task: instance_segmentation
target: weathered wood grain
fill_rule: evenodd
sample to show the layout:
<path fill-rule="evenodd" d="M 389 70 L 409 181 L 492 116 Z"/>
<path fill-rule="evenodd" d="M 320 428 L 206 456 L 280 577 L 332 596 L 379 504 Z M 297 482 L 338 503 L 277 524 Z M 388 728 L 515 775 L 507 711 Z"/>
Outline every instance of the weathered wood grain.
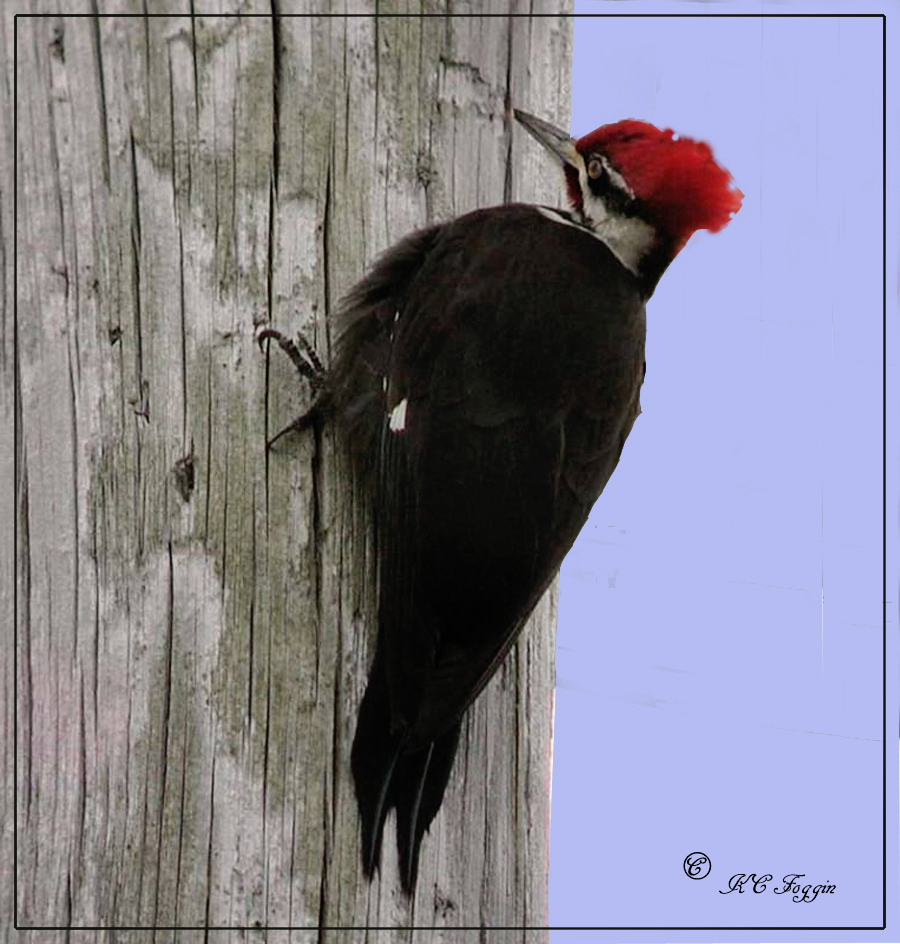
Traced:
<path fill-rule="evenodd" d="M 573 23 L 547 4 L 379 4 L 379 12 L 446 14 L 374 18 L 370 3 L 328 15 L 277 17 L 263 1 L 178 3 L 84 0 L 70 9 L 99 17 L 22 16 L 15 25 L 5 10 L 0 28 L 0 205 L 2 481 L 18 478 L 2 504 L 4 531 L 18 523 L 15 584 L 11 541 L 0 544 L 0 621 L 7 655 L 12 656 L 13 592 L 17 602 L 16 670 L 4 659 L 0 909 L 11 916 L 14 866 L 19 927 L 421 927 L 423 931 L 358 933 L 358 940 L 461 940 L 431 928 L 546 927 L 555 590 L 540 604 L 523 638 L 471 712 L 445 806 L 425 840 L 416 900 L 410 908 L 399 893 L 391 820 L 380 878 L 369 887 L 360 874 L 358 825 L 348 755 L 373 642 L 375 600 L 369 514 L 357 498 L 346 456 L 330 430 L 291 438 L 266 457 L 264 439 L 303 409 L 307 396 L 284 358 L 259 354 L 253 332 L 262 321 L 310 337 L 327 360 L 333 341 L 328 313 L 380 251 L 413 228 L 508 199 L 559 203 L 561 193 L 536 147 L 508 122 L 510 103 L 567 123 Z M 322 7 L 277 0 L 277 13 L 321 13 Z M 17 710 L 17 807 L 12 805 L 14 702 Z M 490 939 L 546 940 L 546 931 L 510 931 Z M 50 2 L 32 0 L 11 12 L 52 13 Z M 346 939 L 346 934 L 311 930 L 295 939 Z M 11 193 L 18 197 L 14 279 Z M 157 931 L 159 939 L 202 938 L 197 932 Z M 13 358 L 12 292 L 17 300 L 17 357 Z M 14 76 L 17 126 L 11 127 Z"/>

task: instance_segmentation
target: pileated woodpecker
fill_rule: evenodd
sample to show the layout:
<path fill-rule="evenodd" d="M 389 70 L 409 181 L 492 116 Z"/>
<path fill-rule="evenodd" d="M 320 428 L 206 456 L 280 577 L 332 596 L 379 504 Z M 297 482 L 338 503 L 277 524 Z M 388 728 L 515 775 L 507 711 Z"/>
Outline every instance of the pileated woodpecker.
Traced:
<path fill-rule="evenodd" d="M 537 118 L 517 110 L 516 119 L 563 164 L 571 210 L 516 204 L 483 209 L 412 234 L 390 249 L 344 300 L 339 314 L 340 345 L 334 365 L 326 371 L 302 337 L 302 352 L 278 332 L 266 328 L 258 338 L 275 338 L 314 386 L 315 404 L 289 431 L 334 415 L 359 461 L 374 505 L 379 566 L 378 643 L 353 742 L 351 761 L 362 825 L 363 867 L 370 878 L 378 865 L 384 818 L 395 807 L 402 883 L 407 894 L 414 889 L 420 842 L 440 807 L 455 756 L 463 713 L 492 676 L 563 561 L 610 477 L 640 408 L 639 393 L 645 370 L 645 304 L 665 270 L 696 229 L 721 230 L 741 205 L 742 195 L 706 145 L 633 119 L 606 125 L 577 140 Z"/>

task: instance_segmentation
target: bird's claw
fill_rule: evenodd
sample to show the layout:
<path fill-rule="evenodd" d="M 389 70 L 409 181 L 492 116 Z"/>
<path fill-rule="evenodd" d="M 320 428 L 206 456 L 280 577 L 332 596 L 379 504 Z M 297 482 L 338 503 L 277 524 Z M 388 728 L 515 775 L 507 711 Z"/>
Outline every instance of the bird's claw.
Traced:
<path fill-rule="evenodd" d="M 327 372 L 312 345 L 302 334 L 298 334 L 296 342 L 275 329 L 266 327 L 259 330 L 256 337 L 261 352 L 265 352 L 264 341 L 275 340 L 279 346 L 288 356 L 301 376 L 308 380 L 313 397 L 313 403 L 307 411 L 266 441 L 266 451 L 271 449 L 275 442 L 287 433 L 303 431 L 318 421 L 324 412 L 321 393 L 324 386 Z"/>
<path fill-rule="evenodd" d="M 261 351 L 265 352 L 264 344 L 265 340 L 275 340 L 281 348 L 288 356 L 300 374 L 309 381 L 314 394 L 321 388 L 324 382 L 326 371 L 313 346 L 302 334 L 298 334 L 296 343 L 278 330 L 266 327 L 257 332 L 257 342 Z"/>

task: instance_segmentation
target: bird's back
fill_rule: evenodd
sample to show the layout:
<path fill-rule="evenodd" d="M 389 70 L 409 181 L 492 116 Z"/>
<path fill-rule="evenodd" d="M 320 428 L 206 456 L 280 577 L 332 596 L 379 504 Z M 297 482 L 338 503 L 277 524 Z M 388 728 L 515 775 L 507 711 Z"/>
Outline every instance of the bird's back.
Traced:
<path fill-rule="evenodd" d="M 379 563 L 379 639 L 366 723 L 362 716 L 353 753 L 358 795 L 381 768 L 369 751 L 393 760 L 381 774 L 397 782 L 396 756 L 423 755 L 444 737 L 455 745 L 458 719 L 495 670 L 563 560 L 618 461 L 624 441 L 640 409 L 638 395 L 644 368 L 645 307 L 636 280 L 600 241 L 581 228 L 551 218 L 538 208 L 516 205 L 479 211 L 409 237 L 383 258 L 353 294 L 344 313 L 347 331 L 334 377 L 338 410 L 355 450 L 369 470 L 376 510 Z M 422 831 L 439 807 L 453 751 L 442 782 L 411 792 Z M 396 798 L 390 792 L 370 805 L 377 819 Z M 383 716 L 384 737 L 373 743 L 375 711 Z M 567 261 L 550 272 L 544 263 L 548 256 Z"/>

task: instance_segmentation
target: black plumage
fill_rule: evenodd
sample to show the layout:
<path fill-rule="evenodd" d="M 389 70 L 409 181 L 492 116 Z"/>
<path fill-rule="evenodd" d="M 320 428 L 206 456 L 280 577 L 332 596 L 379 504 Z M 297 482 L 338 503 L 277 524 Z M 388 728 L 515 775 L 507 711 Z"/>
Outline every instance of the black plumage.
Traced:
<path fill-rule="evenodd" d="M 412 234 L 390 249 L 346 298 L 338 315 L 340 340 L 336 362 L 325 372 L 306 341 L 302 354 L 278 332 L 266 328 L 259 336 L 276 338 L 317 393 L 313 409 L 289 428 L 299 429 L 330 413 L 341 426 L 359 465 L 375 511 L 379 590 L 377 649 L 358 720 L 351 760 L 362 824 L 364 869 L 370 877 L 378 864 L 384 818 L 394 807 L 403 886 L 408 893 L 414 888 L 421 840 L 441 805 L 458 744 L 462 715 L 499 665 L 565 557 L 619 460 L 624 443 L 640 410 L 639 393 L 644 375 L 645 304 L 665 270 L 696 229 L 721 230 L 740 207 L 742 195 L 706 144 L 631 118 L 601 127 L 577 140 L 539 118 L 516 110 L 515 118 L 562 164 L 572 212 L 525 205 L 494 206 Z"/>
<path fill-rule="evenodd" d="M 642 285 L 592 233 L 555 211 L 553 216 L 531 206 L 513 205 L 478 211 L 411 235 L 387 253 L 349 295 L 340 313 L 343 340 L 324 395 L 367 474 L 376 511 L 380 604 L 377 649 L 352 748 L 352 767 L 363 824 L 364 864 L 369 875 L 378 862 L 384 816 L 395 806 L 404 888 L 414 887 L 420 841 L 441 804 L 459 738 L 461 716 L 492 675 L 561 564 L 618 461 L 625 440 L 638 413 L 644 366 L 645 309 Z M 547 270 L 546 258 L 566 259 L 566 268 Z"/>

